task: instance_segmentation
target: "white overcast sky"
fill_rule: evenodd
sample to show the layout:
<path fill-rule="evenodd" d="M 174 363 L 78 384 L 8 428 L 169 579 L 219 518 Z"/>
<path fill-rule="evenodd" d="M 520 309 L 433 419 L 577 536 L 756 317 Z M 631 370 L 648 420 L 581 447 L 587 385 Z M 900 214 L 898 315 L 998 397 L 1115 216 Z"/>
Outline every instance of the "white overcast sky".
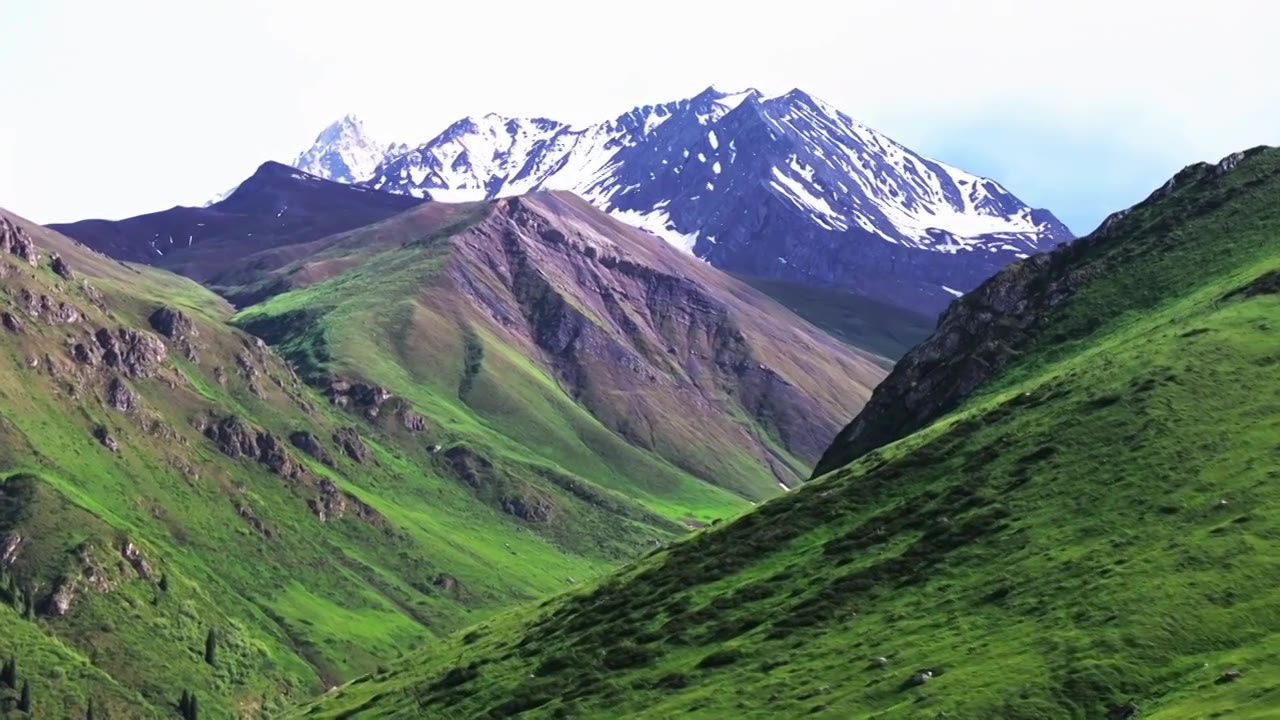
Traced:
<path fill-rule="evenodd" d="M 0 0 L 0 205 L 40 222 L 123 216 L 201 201 L 235 184 L 265 159 L 289 160 L 332 120 L 353 110 L 386 139 L 424 141 L 461 116 L 492 111 L 588 122 L 619 114 L 632 106 L 691 96 L 711 84 L 724 89 L 754 87 L 771 94 L 798 86 L 923 153 L 996 178 L 1026 201 L 1052 209 L 1082 234 L 1110 211 L 1135 202 L 1184 165 L 1259 144 L 1280 144 L 1280 42 L 1274 41 L 1280 11 L 1262 0 L 1158 2 L 1146 0 L 887 0 L 744 3 L 659 0 L 626 3 L 573 0 L 462 2 L 356 0 Z"/>

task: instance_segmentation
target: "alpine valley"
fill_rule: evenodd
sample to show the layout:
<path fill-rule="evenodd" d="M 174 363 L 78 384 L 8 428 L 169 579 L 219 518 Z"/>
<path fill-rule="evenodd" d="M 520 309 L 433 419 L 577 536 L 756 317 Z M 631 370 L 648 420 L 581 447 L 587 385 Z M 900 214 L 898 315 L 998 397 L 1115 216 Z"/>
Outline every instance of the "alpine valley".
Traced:
<path fill-rule="evenodd" d="M 1028 207 L 999 184 L 921 156 L 798 90 L 777 96 L 709 89 L 689 99 L 638 108 L 595 126 L 492 116 L 463 119 L 420 146 L 370 137 L 354 115 L 333 124 L 290 165 L 269 161 L 217 200 L 118 220 L 94 219 L 44 226 L 0 210 L 0 718 L 1108 718 L 1269 718 L 1280 705 L 1278 464 L 1280 460 L 1280 150 L 1257 148 L 1186 168 L 1141 202 L 1078 240 L 1048 211 Z"/>

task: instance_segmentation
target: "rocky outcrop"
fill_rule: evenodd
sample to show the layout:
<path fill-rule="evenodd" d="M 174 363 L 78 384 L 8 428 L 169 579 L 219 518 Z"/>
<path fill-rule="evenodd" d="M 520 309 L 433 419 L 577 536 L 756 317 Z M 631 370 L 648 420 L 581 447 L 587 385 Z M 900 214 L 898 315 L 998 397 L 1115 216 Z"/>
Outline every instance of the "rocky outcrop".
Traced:
<path fill-rule="evenodd" d="M 0 537 L 0 569 L 6 569 L 12 566 L 16 561 L 26 539 L 19 533 L 13 532 Z"/>
<path fill-rule="evenodd" d="M 323 522 L 340 519 L 350 513 L 363 520 L 370 522 L 382 522 L 382 516 L 369 506 L 353 496 L 341 490 L 329 478 L 323 478 L 318 485 L 319 496 L 310 500 L 308 504 L 313 513 Z"/>
<path fill-rule="evenodd" d="M 60 301 L 56 302 L 48 296 L 43 294 L 37 295 L 24 288 L 18 293 L 17 304 L 31 317 L 38 319 L 51 326 L 75 324 L 81 321 L 83 317 L 77 309 L 66 303 Z"/>
<path fill-rule="evenodd" d="M 237 513 L 252 529 L 265 538 L 270 539 L 274 537 L 274 533 L 253 511 L 251 507 L 242 504 L 236 503 L 235 507 Z"/>
<path fill-rule="evenodd" d="M 99 425 L 94 430 L 94 437 L 105 447 L 112 452 L 119 452 L 119 444 L 110 434 L 109 430 L 105 426 Z"/>
<path fill-rule="evenodd" d="M 52 255 L 50 269 L 57 275 L 66 280 L 72 280 L 74 276 L 69 266 L 60 255 Z"/>
<path fill-rule="evenodd" d="M 118 378 L 113 378 L 110 383 L 107 390 L 107 402 L 110 407 L 120 412 L 129 413 L 134 411 L 138 405 L 136 397 L 126 384 Z"/>
<path fill-rule="evenodd" d="M 79 590 L 78 579 L 73 577 L 65 579 L 59 583 L 55 590 L 44 605 L 43 614 L 52 617 L 63 617 L 68 614 Z"/>
<path fill-rule="evenodd" d="M 368 458 L 368 450 L 361 440 L 355 428 L 348 427 L 338 429 L 333 435 L 333 442 L 351 459 L 359 463 L 365 463 Z"/>
<path fill-rule="evenodd" d="M 334 467 L 334 461 L 323 445 L 312 433 L 305 431 L 296 431 L 290 435 L 290 441 L 292 445 L 314 459 L 329 467 Z"/>
<path fill-rule="evenodd" d="M 0 322 L 7 331 L 14 333 L 22 333 L 24 330 L 24 325 L 17 317 L 8 312 L 4 312 L 0 314 Z"/>
<path fill-rule="evenodd" d="M 148 321 L 150 325 L 154 330 L 170 340 L 181 341 L 197 336 L 198 332 L 190 318 L 182 312 L 163 306 L 158 308 L 149 316 Z"/>
<path fill-rule="evenodd" d="M 128 377 L 133 379 L 153 377 L 167 357 L 167 349 L 157 337 L 146 332 L 120 327 L 114 333 L 103 327 L 94 334 L 94 339 L 103 364 L 110 368 L 118 369 Z M 78 345 L 74 348 L 77 362 L 90 365 L 95 364 L 83 357 L 92 349 Z"/>
<path fill-rule="evenodd" d="M 12 223 L 6 218 L 0 217 L 0 252 L 10 253 L 26 261 L 33 267 L 38 265 L 39 257 L 37 249 L 31 239 L 22 228 Z"/>
<path fill-rule="evenodd" d="M 529 495 L 515 495 L 505 496 L 500 499 L 499 505 L 503 512 L 525 521 L 533 523 L 544 523 L 550 521 L 555 515 L 557 507 L 550 499 L 537 495 L 527 494 Z"/>
<path fill-rule="evenodd" d="M 271 433 L 254 427 L 234 416 L 219 419 L 211 416 L 206 416 L 197 421 L 196 427 L 227 456 L 252 460 L 264 465 L 272 472 L 287 479 L 299 479 L 303 473 L 301 466 L 289 455 L 282 442 Z"/>
<path fill-rule="evenodd" d="M 154 574 L 151 566 L 139 548 L 129 541 L 125 541 L 121 547 L 121 555 L 142 579 L 151 580 Z"/>

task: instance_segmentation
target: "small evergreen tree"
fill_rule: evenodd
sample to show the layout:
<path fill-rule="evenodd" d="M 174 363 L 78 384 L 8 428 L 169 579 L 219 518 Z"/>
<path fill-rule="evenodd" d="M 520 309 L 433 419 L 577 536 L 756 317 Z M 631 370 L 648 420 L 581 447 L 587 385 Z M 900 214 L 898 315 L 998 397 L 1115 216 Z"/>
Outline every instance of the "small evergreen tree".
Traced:
<path fill-rule="evenodd" d="M 30 714 L 32 705 L 31 692 L 29 682 L 24 681 L 22 686 L 21 695 L 18 707 L 20 711 Z"/>
<path fill-rule="evenodd" d="M 9 687 L 15 689 L 17 688 L 16 679 L 17 681 L 16 666 L 16 660 L 11 656 L 0 667 L 0 681 Z"/>
<path fill-rule="evenodd" d="M 179 714 L 184 720 L 190 716 L 191 698 L 189 691 L 184 689 L 178 704 Z"/>
<path fill-rule="evenodd" d="M 35 599 L 33 594 L 28 591 L 25 595 L 25 602 L 23 614 L 24 618 L 28 620 L 34 620 L 36 615 L 35 608 Z"/>
<path fill-rule="evenodd" d="M 206 663 L 212 666 L 216 664 L 216 653 L 217 639 L 215 630 L 210 628 L 206 638 L 204 659 Z"/>
<path fill-rule="evenodd" d="M 93 699 L 90 697 L 88 701 L 87 709 L 86 711 L 85 720 L 94 720 L 94 706 Z"/>
<path fill-rule="evenodd" d="M 159 589 L 163 592 L 168 592 L 169 588 L 169 582 L 167 577 L 167 573 L 162 573 L 158 585 Z"/>
<path fill-rule="evenodd" d="M 189 710 L 189 714 L 185 720 L 198 720 L 198 702 L 196 697 L 193 692 L 190 699 Z"/>

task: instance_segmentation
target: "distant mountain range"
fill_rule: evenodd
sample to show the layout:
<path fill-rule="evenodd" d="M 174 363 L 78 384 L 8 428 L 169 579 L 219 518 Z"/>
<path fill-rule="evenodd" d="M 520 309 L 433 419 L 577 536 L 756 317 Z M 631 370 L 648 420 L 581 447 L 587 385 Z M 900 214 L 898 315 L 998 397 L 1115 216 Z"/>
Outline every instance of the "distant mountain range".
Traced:
<path fill-rule="evenodd" d="M 1029 207 L 1000 184 L 922 156 L 799 89 L 771 98 L 756 90 L 728 93 L 711 87 L 691 98 L 635 108 L 615 118 L 582 128 L 546 118 L 512 118 L 491 114 L 458 120 L 433 139 L 415 148 L 370 137 L 357 117 L 348 115 L 324 130 L 292 164 L 319 177 L 423 199 L 458 202 L 518 195 L 537 190 L 569 190 L 623 221 L 649 231 L 721 269 L 744 275 L 839 288 L 914 310 L 935 313 L 1012 260 L 1046 250 L 1073 237 L 1071 231 L 1047 210 Z"/>

